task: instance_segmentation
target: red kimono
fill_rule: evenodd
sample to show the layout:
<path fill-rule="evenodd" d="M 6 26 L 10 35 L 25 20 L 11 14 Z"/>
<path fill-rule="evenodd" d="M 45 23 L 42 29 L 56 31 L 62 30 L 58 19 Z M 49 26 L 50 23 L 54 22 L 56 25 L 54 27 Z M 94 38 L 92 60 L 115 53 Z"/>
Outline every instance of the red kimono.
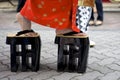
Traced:
<path fill-rule="evenodd" d="M 76 14 L 77 4 L 78 0 L 27 0 L 23 8 L 20 13 L 25 17 L 30 20 L 37 23 L 45 26 L 49 26 L 49 27 L 61 30 L 61 29 L 72 28 L 74 32 L 75 31 L 78 32 L 81 30 L 77 29 L 76 24 Z"/>

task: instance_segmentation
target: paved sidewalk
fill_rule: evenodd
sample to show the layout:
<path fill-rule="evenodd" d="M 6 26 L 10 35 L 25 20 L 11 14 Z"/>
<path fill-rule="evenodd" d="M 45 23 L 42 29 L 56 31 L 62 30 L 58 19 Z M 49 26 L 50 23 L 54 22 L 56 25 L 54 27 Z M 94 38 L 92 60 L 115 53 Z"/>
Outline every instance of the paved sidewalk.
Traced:
<path fill-rule="evenodd" d="M 41 59 L 41 63 L 40 70 L 37 72 L 30 72 L 32 71 L 27 72 L 23 72 L 19 71 L 15 73 L 10 71 L 10 46 L 5 44 L 6 40 L 6 35 L 9 33 L 15 33 L 19 31 L 20 31 L 20 29 L 18 23 L 17 23 L 15 18 L 16 12 L 13 10 L 8 10 L 10 11 L 5 10 L 1 10 L 0 13 L 0 80 L 120 80 L 120 13 L 118 12 L 105 12 L 104 14 L 105 18 L 104 20 L 104 24 L 101 26 L 95 27 L 97 26 L 91 26 L 88 33 L 90 34 L 90 39 L 96 42 L 96 46 L 92 48 L 90 48 L 89 54 L 87 71 L 86 73 L 82 75 L 77 73 L 59 72 L 56 71 L 57 61 L 57 45 L 54 44 L 54 38 L 55 36 L 54 29 L 47 28 L 43 28 L 43 27 L 34 23 L 33 24 L 33 29 L 41 35 L 42 43 Z"/>

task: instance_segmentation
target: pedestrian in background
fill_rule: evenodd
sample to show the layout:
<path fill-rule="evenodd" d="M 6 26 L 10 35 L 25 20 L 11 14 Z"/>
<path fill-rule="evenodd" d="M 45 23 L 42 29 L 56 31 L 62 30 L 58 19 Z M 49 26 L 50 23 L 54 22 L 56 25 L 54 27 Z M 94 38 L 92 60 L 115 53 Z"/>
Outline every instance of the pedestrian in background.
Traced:
<path fill-rule="evenodd" d="M 95 22 L 94 12 L 94 8 L 93 7 L 91 18 L 89 22 L 89 25 L 92 26 L 93 25 L 98 26 L 103 24 L 103 18 L 104 16 L 103 11 L 103 7 L 102 0 L 95 0 L 95 4 L 97 13 L 97 17 Z"/>
<path fill-rule="evenodd" d="M 24 5 L 26 1 L 27 0 L 18 0 L 17 12 L 21 12 L 20 11 Z"/>

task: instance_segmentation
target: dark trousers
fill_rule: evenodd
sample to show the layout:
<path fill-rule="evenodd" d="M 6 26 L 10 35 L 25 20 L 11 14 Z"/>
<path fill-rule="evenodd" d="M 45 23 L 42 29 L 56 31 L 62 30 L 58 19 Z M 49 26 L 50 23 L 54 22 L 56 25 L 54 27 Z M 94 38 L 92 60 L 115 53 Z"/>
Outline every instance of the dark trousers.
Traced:
<path fill-rule="evenodd" d="M 95 0 L 95 3 L 97 11 L 98 17 L 97 15 L 97 20 L 103 21 L 103 7 L 102 0 Z M 94 20 L 94 11 L 92 10 L 91 20 Z"/>
<path fill-rule="evenodd" d="M 17 12 L 21 12 L 20 11 L 24 5 L 26 1 L 27 0 L 18 0 Z"/>

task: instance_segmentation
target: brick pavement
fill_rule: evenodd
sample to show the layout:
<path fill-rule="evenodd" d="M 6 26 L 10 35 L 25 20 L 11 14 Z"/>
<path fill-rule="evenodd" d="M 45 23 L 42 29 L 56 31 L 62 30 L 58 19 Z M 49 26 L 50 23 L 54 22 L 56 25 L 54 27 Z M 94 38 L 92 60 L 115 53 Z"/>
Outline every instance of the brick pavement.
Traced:
<path fill-rule="evenodd" d="M 27 72 L 23 72 L 19 71 L 15 73 L 10 71 L 10 48 L 8 44 L 7 46 L 5 42 L 6 38 L 6 35 L 9 33 L 15 33 L 19 31 L 20 29 L 18 24 L 16 21 L 15 16 L 16 12 L 12 11 L 0 11 L 0 55 L 0 80 L 120 80 L 120 13 L 108 12 L 104 13 L 105 15 L 104 23 L 103 25 L 98 27 L 94 26 L 91 26 L 88 33 L 90 34 L 90 39 L 95 41 L 96 42 L 96 46 L 92 48 L 90 48 L 88 62 L 88 66 L 87 71 L 86 73 L 82 75 L 77 73 L 59 72 L 56 71 L 57 61 L 57 45 L 54 44 L 54 40 L 55 34 L 53 29 L 40 27 L 41 26 L 33 23 L 33 29 L 41 35 L 42 43 L 41 59 L 41 63 L 40 70 L 37 72 L 33 72 L 29 71 Z"/>

